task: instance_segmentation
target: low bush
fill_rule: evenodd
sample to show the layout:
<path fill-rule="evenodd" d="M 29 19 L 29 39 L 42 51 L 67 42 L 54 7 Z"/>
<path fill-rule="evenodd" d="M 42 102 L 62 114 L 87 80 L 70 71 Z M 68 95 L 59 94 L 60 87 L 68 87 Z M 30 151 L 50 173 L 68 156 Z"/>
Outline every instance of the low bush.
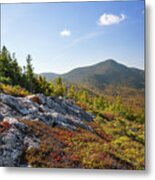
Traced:
<path fill-rule="evenodd" d="M 16 85 L 16 86 L 7 85 L 3 84 L 0 84 L 0 91 L 6 94 L 12 95 L 15 96 L 19 96 L 24 97 L 30 94 L 27 90 L 21 87 Z"/>

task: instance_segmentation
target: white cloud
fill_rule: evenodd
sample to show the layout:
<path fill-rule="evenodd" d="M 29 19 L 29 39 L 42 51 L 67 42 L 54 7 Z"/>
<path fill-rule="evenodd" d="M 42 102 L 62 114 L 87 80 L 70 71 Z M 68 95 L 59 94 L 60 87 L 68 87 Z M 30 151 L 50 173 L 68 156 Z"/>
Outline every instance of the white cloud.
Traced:
<path fill-rule="evenodd" d="M 60 32 L 60 36 L 64 37 L 68 37 L 71 36 L 71 31 L 66 29 L 64 29 L 64 30 Z"/>
<path fill-rule="evenodd" d="M 117 16 L 117 15 L 112 14 L 108 14 L 104 13 L 105 14 L 101 15 L 98 21 L 98 25 L 103 26 L 109 26 L 114 24 L 118 24 L 122 21 L 126 19 L 126 15 L 122 14 Z"/>

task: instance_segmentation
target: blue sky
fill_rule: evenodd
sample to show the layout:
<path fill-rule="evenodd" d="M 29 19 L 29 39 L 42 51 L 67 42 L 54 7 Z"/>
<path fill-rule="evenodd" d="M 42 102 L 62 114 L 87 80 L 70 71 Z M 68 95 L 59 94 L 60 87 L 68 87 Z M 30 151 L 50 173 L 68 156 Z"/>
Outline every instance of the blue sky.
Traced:
<path fill-rule="evenodd" d="M 27 54 L 31 54 L 36 73 L 49 72 L 64 73 L 74 68 L 94 64 L 107 59 L 111 58 L 121 63 L 143 69 L 144 67 L 144 1 L 132 1 L 130 2 L 93 2 L 71 3 L 52 3 L 30 4 L 5 4 L 1 5 L 1 38 L 2 36 L 1 44 L 6 46 L 10 52 L 15 52 L 20 65 L 25 65 L 25 61 Z"/>

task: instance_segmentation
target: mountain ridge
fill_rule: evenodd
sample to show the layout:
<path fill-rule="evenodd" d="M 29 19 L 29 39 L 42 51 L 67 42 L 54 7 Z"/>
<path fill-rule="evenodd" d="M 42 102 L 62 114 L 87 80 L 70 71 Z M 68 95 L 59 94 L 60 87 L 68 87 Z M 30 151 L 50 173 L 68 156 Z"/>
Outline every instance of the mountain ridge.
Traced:
<path fill-rule="evenodd" d="M 76 67 L 64 73 L 59 73 L 53 72 L 47 71 L 49 72 L 42 72 L 39 74 L 44 75 L 45 74 L 50 75 L 51 74 L 53 76 L 64 76 L 62 75 L 67 74 L 74 70 L 79 69 L 92 67 L 92 66 L 101 64 L 105 62 L 109 62 L 107 61 L 111 62 L 110 61 L 124 66 L 128 67 L 128 68 L 137 70 L 144 71 L 144 69 L 133 66 L 129 66 L 125 64 L 115 61 L 117 60 L 111 59 L 107 59 L 103 61 L 101 61 L 99 62 L 91 65 L 87 65 L 78 67 Z"/>
<path fill-rule="evenodd" d="M 91 88 L 94 87 L 101 90 L 105 89 L 107 86 L 112 85 L 116 86 L 116 85 L 128 87 L 133 88 L 140 89 L 144 88 L 144 78 L 145 80 L 144 74 L 144 70 L 133 67 L 129 67 L 123 64 L 121 64 L 116 61 L 112 59 L 108 59 L 106 60 L 93 65 L 82 67 L 76 68 L 66 73 L 62 74 L 58 74 L 48 73 L 48 77 L 45 73 L 41 74 L 48 80 L 50 79 L 53 80 L 59 76 L 60 76 L 66 81 L 71 83 L 82 84 Z"/>

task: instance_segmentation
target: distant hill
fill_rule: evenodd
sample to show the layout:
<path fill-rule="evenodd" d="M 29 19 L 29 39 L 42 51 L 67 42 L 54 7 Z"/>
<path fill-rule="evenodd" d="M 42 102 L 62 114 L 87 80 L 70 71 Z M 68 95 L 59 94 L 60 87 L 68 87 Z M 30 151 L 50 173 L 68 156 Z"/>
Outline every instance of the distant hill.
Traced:
<path fill-rule="evenodd" d="M 46 72 L 44 73 L 39 74 L 43 76 L 46 78 L 47 82 L 48 81 L 56 79 L 59 75 L 60 74 Z"/>
<path fill-rule="evenodd" d="M 74 69 L 67 73 L 60 75 L 64 80 L 73 83 L 79 84 L 89 88 L 93 88 L 101 90 L 103 90 L 109 86 L 119 86 L 139 89 L 143 89 L 144 88 L 145 76 L 144 70 L 142 70 L 135 68 L 131 68 L 117 62 L 111 59 L 107 60 L 91 66 L 83 67 Z M 43 73 L 47 80 L 56 78 L 58 76 L 57 74 L 49 73 Z"/>

